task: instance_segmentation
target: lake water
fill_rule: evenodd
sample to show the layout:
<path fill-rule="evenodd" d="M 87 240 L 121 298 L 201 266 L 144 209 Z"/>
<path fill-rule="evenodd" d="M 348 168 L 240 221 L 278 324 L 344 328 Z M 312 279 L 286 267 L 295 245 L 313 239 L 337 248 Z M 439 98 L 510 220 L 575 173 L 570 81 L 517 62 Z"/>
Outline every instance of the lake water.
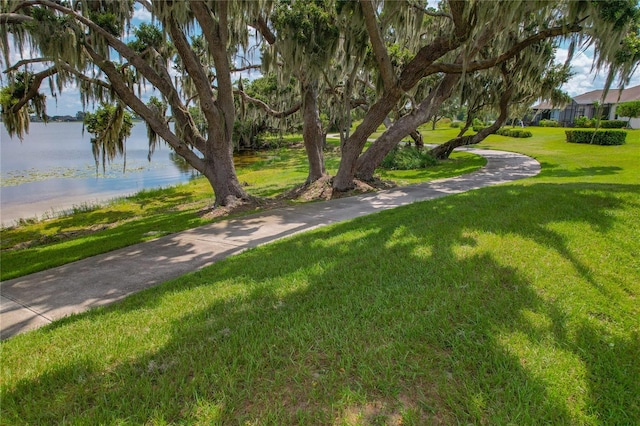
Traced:
<path fill-rule="evenodd" d="M 104 202 L 113 198 L 133 194 L 144 189 L 166 187 L 185 182 L 197 175 L 196 171 L 190 168 L 163 142 L 148 162 L 148 143 L 145 123 L 136 123 L 127 142 L 126 168 L 123 173 L 124 159 L 118 158 L 103 171 L 101 164 L 97 171 L 91 148 L 90 133 L 82 131 L 82 122 L 67 123 L 31 123 L 29 132 L 21 142 L 17 137 L 10 138 L 4 127 L 0 122 L 0 171 L 1 175 L 0 198 L 0 220 L 6 227 L 21 218 L 41 217 L 46 214 L 55 214 L 76 206 Z"/>

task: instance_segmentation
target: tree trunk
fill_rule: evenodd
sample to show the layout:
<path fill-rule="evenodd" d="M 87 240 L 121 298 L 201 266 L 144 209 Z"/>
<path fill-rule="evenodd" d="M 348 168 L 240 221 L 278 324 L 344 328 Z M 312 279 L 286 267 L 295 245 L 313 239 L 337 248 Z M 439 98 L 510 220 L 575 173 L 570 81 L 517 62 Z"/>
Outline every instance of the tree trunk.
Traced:
<path fill-rule="evenodd" d="M 416 129 L 412 130 L 414 131 L 409 132 L 409 136 L 411 137 L 414 142 L 417 149 L 421 150 L 424 146 L 423 138 L 420 132 Z M 389 117 L 387 117 L 383 122 L 386 128 L 389 129 L 393 124 L 393 123 Z"/>
<path fill-rule="evenodd" d="M 313 82 L 309 84 L 303 84 L 304 99 L 303 104 L 303 138 L 309 164 L 309 173 L 305 184 L 312 183 L 319 179 L 325 174 L 324 155 L 323 151 L 324 141 L 324 134 L 322 130 L 322 125 L 319 114 L 319 109 L 317 101 L 318 93 L 317 82 Z"/>
<path fill-rule="evenodd" d="M 252 197 L 247 194 L 238 180 L 233 160 L 233 147 L 229 136 L 227 132 L 217 131 L 214 135 L 210 135 L 207 145 L 207 153 L 203 173 L 210 183 L 213 189 L 215 197 L 215 206 L 222 206 L 230 204 L 238 200 L 250 200 Z M 224 139 L 228 136 L 229 140 Z"/>
<path fill-rule="evenodd" d="M 434 89 L 429 96 L 422 102 L 418 106 L 414 111 L 400 118 L 375 141 L 359 158 L 356 165 L 356 176 L 361 179 L 366 180 L 372 180 L 375 170 L 389 152 L 405 137 L 416 130 L 418 126 L 428 121 L 446 99 L 449 98 L 455 86 L 460 78 L 460 75 L 447 75 L 435 91 Z"/>
<path fill-rule="evenodd" d="M 445 143 L 438 146 L 429 151 L 431 155 L 440 160 L 448 158 L 453 150 L 458 147 L 480 143 L 489 135 L 492 134 L 502 126 L 508 117 L 508 107 L 513 93 L 513 89 L 510 78 L 504 73 L 506 89 L 501 95 L 499 104 L 500 108 L 500 114 L 498 118 L 492 125 L 481 130 L 474 135 L 460 136 L 450 140 Z"/>
<path fill-rule="evenodd" d="M 377 128 L 382 123 L 398 101 L 401 95 L 400 90 L 394 90 L 385 95 L 370 108 L 363 121 L 349 138 L 343 148 L 341 162 L 333 183 L 334 190 L 339 191 L 346 191 L 354 187 L 353 180 L 356 174 L 356 168 L 359 156 L 367 141 L 367 139 Z"/>
<path fill-rule="evenodd" d="M 424 141 L 421 133 L 416 129 L 415 129 L 409 133 L 409 135 L 413 140 L 415 144 L 416 149 L 421 150 L 424 148 Z"/>

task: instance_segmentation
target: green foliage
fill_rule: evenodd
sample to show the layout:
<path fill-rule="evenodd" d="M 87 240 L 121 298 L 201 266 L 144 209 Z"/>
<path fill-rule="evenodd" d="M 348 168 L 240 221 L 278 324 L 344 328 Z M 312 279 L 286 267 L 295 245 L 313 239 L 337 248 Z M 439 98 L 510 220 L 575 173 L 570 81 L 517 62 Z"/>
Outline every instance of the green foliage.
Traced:
<path fill-rule="evenodd" d="M 483 121 L 476 117 L 476 118 L 473 119 L 472 124 L 473 127 L 479 127 L 481 128 L 486 127 L 486 123 L 483 122 Z"/>
<path fill-rule="evenodd" d="M 251 149 L 258 149 L 261 141 L 264 130 L 257 121 L 251 120 L 235 119 L 232 138 L 234 143 L 234 150 Z"/>
<path fill-rule="evenodd" d="M 621 117 L 625 117 L 634 118 L 640 117 L 640 99 L 635 101 L 624 102 L 617 105 L 616 110 L 616 114 Z"/>
<path fill-rule="evenodd" d="M 532 137 L 532 133 L 529 131 L 523 129 L 513 128 L 500 128 L 502 129 L 498 129 L 495 133 L 498 135 L 517 138 L 527 138 Z"/>
<path fill-rule="evenodd" d="M 38 92 L 28 103 L 28 108 L 24 107 L 17 111 L 14 111 L 14 107 L 22 100 L 34 78 L 33 74 L 29 72 L 19 72 L 14 75 L 12 80 L 7 86 L 0 88 L 0 105 L 2 120 L 10 136 L 17 135 L 21 140 L 25 132 L 28 132 L 30 119 L 28 114 L 32 113 L 46 122 L 47 121 L 46 108 L 46 96 Z"/>
<path fill-rule="evenodd" d="M 574 121 L 574 127 L 579 128 L 590 128 L 594 127 L 595 124 L 593 119 L 590 119 L 584 116 L 583 116 L 576 118 Z"/>
<path fill-rule="evenodd" d="M 128 43 L 129 47 L 139 53 L 150 47 L 154 48 L 160 52 L 165 43 L 163 35 L 160 29 L 153 25 L 144 23 L 134 30 L 134 35 L 136 39 Z"/>
<path fill-rule="evenodd" d="M 449 127 L 454 128 L 460 128 L 462 124 L 460 121 L 452 121 L 449 126 Z"/>
<path fill-rule="evenodd" d="M 111 13 L 90 13 L 89 15 L 90 19 L 112 35 L 119 36 L 122 31 L 122 23 L 118 21 L 118 19 L 115 14 Z"/>
<path fill-rule="evenodd" d="M 621 145 L 625 143 L 627 132 L 620 130 L 607 130 L 603 131 L 585 130 L 567 130 L 565 133 L 567 142 L 584 144 L 605 145 Z"/>
<path fill-rule="evenodd" d="M 155 96 L 152 96 L 147 103 L 147 105 L 155 114 L 158 118 L 164 119 L 166 115 L 168 109 L 166 104 Z M 151 127 L 146 121 L 147 135 L 149 142 L 149 160 L 159 142 L 159 137 Z"/>
<path fill-rule="evenodd" d="M 388 153 L 383 160 L 380 166 L 382 168 L 390 170 L 412 170 L 424 168 L 437 164 L 437 160 L 425 151 L 419 150 L 411 146 L 402 147 L 396 146 L 392 151 Z"/>
<path fill-rule="evenodd" d="M 97 168 L 101 158 L 102 160 L 103 172 L 106 167 L 106 163 L 111 161 L 117 156 L 124 155 L 126 151 L 125 144 L 125 140 L 130 136 L 133 125 L 133 116 L 121 104 L 111 105 L 103 104 L 93 113 L 87 112 L 84 117 L 84 122 L 86 130 L 94 136 L 91 140 L 93 153 Z"/>
<path fill-rule="evenodd" d="M 327 0 L 299 1 L 284 0 L 278 2 L 271 16 L 273 25 L 278 34 L 278 38 L 281 42 L 279 47 L 281 55 L 295 68 L 308 76 L 321 73 L 337 46 L 340 33 L 336 25 L 335 10 L 332 10 L 331 3 Z"/>
<path fill-rule="evenodd" d="M 544 120 L 540 120 L 539 125 L 542 127 L 558 127 L 559 125 L 558 121 L 556 120 L 542 119 Z"/>
<path fill-rule="evenodd" d="M 603 128 L 619 128 L 617 129 L 623 128 L 627 126 L 627 121 L 621 120 L 601 120 L 600 123 L 600 127 Z"/>

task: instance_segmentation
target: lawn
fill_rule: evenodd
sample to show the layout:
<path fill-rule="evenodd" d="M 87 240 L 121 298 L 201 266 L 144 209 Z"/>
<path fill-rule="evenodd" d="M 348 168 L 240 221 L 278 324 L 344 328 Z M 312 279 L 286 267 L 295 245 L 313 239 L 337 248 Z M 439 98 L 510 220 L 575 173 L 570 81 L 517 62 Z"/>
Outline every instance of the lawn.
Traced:
<path fill-rule="evenodd" d="M 12 424 L 415 424 L 635 424 L 640 417 L 640 192 L 640 131 L 630 132 L 626 146 L 606 147 L 565 144 L 561 129 L 535 129 L 531 140 L 492 136 L 481 146 L 516 151 L 535 156 L 544 166 L 537 177 L 399 208 L 309 232 L 251 250 L 129 298 L 120 303 L 69 318 L 2 343 L 1 390 L 3 423 Z M 426 132 L 428 143 L 447 131 Z"/>
<path fill-rule="evenodd" d="M 0 230 L 0 257 L 2 264 L 0 279 L 5 280 L 36 272 L 169 234 L 213 222 L 204 213 L 212 203 L 212 190 L 205 178 L 198 178 L 186 184 L 164 189 L 142 191 L 134 196 L 116 200 L 105 206 L 79 206 L 74 214 L 52 220 L 38 221 L 23 221 L 21 225 Z M 238 176 L 250 194 L 259 197 L 272 197 L 280 195 L 305 181 L 309 170 L 303 148 L 285 147 L 248 155 L 241 156 L 238 160 Z M 459 153 L 450 160 L 426 169 L 409 171 L 385 171 L 383 177 L 400 185 L 422 182 L 469 173 L 482 167 L 486 162 L 482 157 L 466 153 Z M 329 172 L 335 174 L 339 161 L 334 147 L 340 141 L 330 140 L 331 147 L 326 154 L 326 166 Z"/>

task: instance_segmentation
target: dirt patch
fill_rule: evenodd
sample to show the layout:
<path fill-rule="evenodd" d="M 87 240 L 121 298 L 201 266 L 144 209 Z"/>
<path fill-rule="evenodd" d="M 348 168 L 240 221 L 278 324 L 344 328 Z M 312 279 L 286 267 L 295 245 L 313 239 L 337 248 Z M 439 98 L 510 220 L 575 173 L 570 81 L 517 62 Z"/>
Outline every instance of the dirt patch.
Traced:
<path fill-rule="evenodd" d="M 294 202 L 326 201 L 332 199 L 348 197 L 364 193 L 368 193 L 391 188 L 396 187 L 395 183 L 378 179 L 368 182 L 357 180 L 354 181 L 354 188 L 345 192 L 340 192 L 334 191 L 332 186 L 333 180 L 333 176 L 325 176 L 320 179 L 312 183 L 298 186 L 274 198 L 264 199 L 256 198 L 242 201 L 238 200 L 234 200 L 225 206 L 220 206 L 213 208 L 208 207 L 199 211 L 200 217 L 210 219 L 218 219 L 239 214 L 249 213 L 270 210 L 287 206 Z"/>
<path fill-rule="evenodd" d="M 36 239 L 19 243 L 4 249 L 1 251 L 19 250 L 63 241 L 88 235 L 107 229 L 115 227 L 118 223 L 114 223 L 110 224 L 104 224 L 92 225 L 88 227 L 76 230 L 60 232 L 50 235 L 45 235 Z"/>
<path fill-rule="evenodd" d="M 359 180 L 354 180 L 354 188 L 345 192 L 334 191 L 332 186 L 333 180 L 333 176 L 325 176 L 320 179 L 312 183 L 299 186 L 280 196 L 285 199 L 297 201 L 304 201 L 327 200 L 339 198 L 344 198 L 364 193 L 375 192 L 381 190 L 392 188 L 396 186 L 394 182 L 377 179 L 370 182 L 366 182 Z"/>
<path fill-rule="evenodd" d="M 244 200 L 236 200 L 224 206 L 213 207 L 208 207 L 201 209 L 198 213 L 199 217 L 207 219 L 219 219 L 240 214 L 250 213 L 274 209 L 287 206 L 288 204 L 285 200 L 271 199 L 256 199 Z"/>

